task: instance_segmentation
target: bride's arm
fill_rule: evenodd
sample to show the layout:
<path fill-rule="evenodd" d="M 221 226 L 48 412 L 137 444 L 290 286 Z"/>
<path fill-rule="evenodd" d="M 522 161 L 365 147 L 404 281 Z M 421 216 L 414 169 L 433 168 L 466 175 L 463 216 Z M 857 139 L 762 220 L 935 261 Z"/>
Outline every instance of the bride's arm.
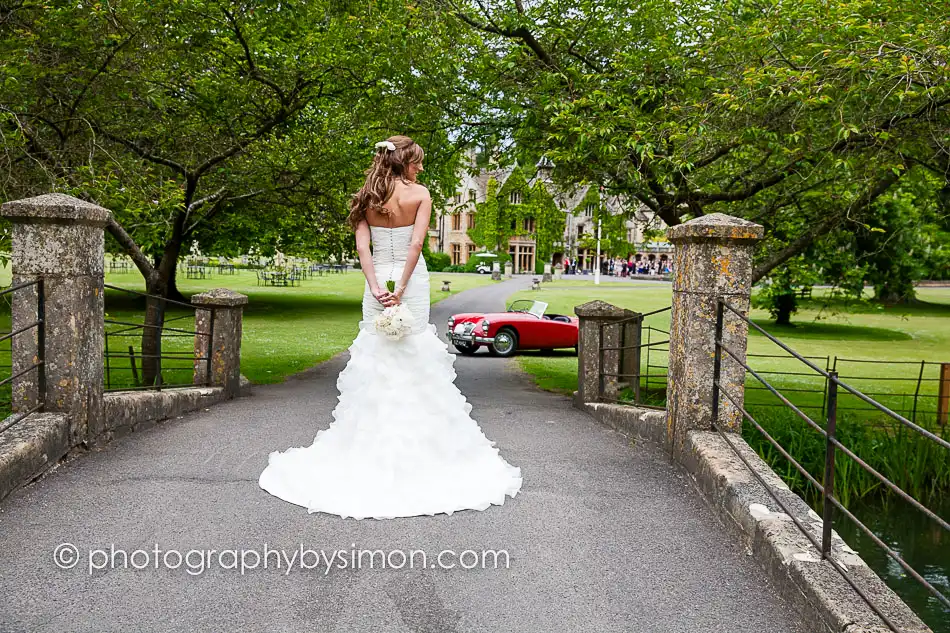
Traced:
<path fill-rule="evenodd" d="M 380 288 L 376 278 L 370 246 L 371 238 L 371 234 L 369 226 L 365 219 L 358 224 L 355 234 L 356 240 L 356 246 L 361 269 L 369 285 L 371 293 L 383 304 L 385 296 L 389 294 L 387 290 Z"/>
<path fill-rule="evenodd" d="M 428 232 L 432 208 L 431 198 L 427 189 L 420 185 L 420 203 L 415 218 L 414 226 L 404 269 L 400 280 L 396 285 L 394 295 L 400 301 L 420 256 Z"/>

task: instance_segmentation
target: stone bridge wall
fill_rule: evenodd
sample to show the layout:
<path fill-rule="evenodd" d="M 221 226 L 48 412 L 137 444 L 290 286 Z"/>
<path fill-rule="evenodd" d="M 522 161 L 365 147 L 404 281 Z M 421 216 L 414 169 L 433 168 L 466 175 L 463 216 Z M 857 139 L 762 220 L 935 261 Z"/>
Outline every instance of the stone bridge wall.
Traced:
<path fill-rule="evenodd" d="M 203 360 L 195 360 L 194 387 L 104 393 L 104 228 L 112 216 L 108 210 L 63 194 L 51 194 L 3 204 L 2 214 L 13 222 L 12 267 L 14 285 L 42 279 L 45 310 L 43 356 L 40 352 L 40 328 L 27 329 L 11 339 L 13 375 L 24 371 L 12 383 L 12 422 L 19 413 L 28 412 L 42 402 L 44 406 L 0 434 L 0 499 L 55 465 L 71 451 L 106 442 L 114 436 L 239 395 L 242 313 L 247 297 L 226 289 L 215 289 L 192 297 L 196 310 L 195 357 L 211 356 L 211 367 Z M 37 321 L 40 288 L 32 285 L 12 292 L 12 332 Z M 42 357 L 45 380 L 32 367 Z"/>
<path fill-rule="evenodd" d="M 710 214 L 671 228 L 668 235 L 676 248 L 669 349 L 666 411 L 609 402 L 619 390 L 615 380 L 601 374 L 629 374 L 617 352 L 599 352 L 599 329 L 603 326 L 604 347 L 618 347 L 622 326 L 615 323 L 629 317 L 631 312 L 597 300 L 575 308 L 580 320 L 578 388 L 574 403 L 611 428 L 661 445 L 688 474 L 699 493 L 766 572 L 775 587 L 817 632 L 880 633 L 891 630 L 792 521 L 792 515 L 821 541 L 822 519 L 782 481 L 741 437 L 742 415 L 737 406 L 743 404 L 745 369 L 723 352 L 719 382 L 735 399 L 735 403 L 722 394 L 717 408 L 713 402 L 713 378 L 715 361 L 717 305 L 722 298 L 744 316 L 750 308 L 753 247 L 763 234 L 761 226 L 720 214 Z M 835 533 L 831 557 L 847 568 L 864 592 L 903 631 L 918 633 L 930 630 Z M 748 327 L 746 321 L 726 310 L 723 315 L 723 343 L 745 362 Z M 784 512 L 773 497 L 774 493 L 792 513 Z M 713 415 L 716 410 L 718 430 L 713 429 Z"/>

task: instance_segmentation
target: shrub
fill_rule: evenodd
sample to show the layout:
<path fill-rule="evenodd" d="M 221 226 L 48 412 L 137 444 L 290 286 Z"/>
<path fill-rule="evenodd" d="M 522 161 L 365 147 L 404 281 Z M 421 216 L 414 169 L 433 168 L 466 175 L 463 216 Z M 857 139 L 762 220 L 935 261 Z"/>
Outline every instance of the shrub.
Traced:
<path fill-rule="evenodd" d="M 439 253 L 431 252 L 425 254 L 425 260 L 429 269 L 436 271 L 440 271 L 451 265 L 451 257 L 446 253 Z"/>

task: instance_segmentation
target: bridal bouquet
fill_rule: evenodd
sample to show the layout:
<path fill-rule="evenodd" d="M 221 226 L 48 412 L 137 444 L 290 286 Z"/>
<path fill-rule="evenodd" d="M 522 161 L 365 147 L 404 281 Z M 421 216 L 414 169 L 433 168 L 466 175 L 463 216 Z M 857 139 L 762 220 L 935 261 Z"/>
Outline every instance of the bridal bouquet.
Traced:
<path fill-rule="evenodd" d="M 374 322 L 377 333 L 381 334 L 392 340 L 398 340 L 410 332 L 414 322 L 414 318 L 408 308 L 403 303 L 385 308 L 383 312 L 376 317 Z M 394 282 L 387 280 L 387 287 L 392 293 L 394 290 Z"/>

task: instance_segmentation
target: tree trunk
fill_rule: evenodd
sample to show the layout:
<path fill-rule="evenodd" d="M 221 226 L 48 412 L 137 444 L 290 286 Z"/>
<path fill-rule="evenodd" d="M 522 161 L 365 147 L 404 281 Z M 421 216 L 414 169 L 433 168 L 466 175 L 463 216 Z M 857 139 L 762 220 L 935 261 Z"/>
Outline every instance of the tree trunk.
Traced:
<path fill-rule="evenodd" d="M 157 384 L 161 374 L 161 329 L 164 325 L 165 315 L 165 309 L 164 302 L 149 296 L 146 302 L 145 326 L 142 333 L 141 347 L 142 353 L 142 386 L 151 386 Z M 147 284 L 146 291 L 149 295 L 164 297 L 167 291 L 167 284 L 162 279 L 153 284 Z"/>
<path fill-rule="evenodd" d="M 794 293 L 781 294 L 775 298 L 775 321 L 777 325 L 791 325 L 790 319 L 792 314 L 797 308 L 797 301 Z"/>
<path fill-rule="evenodd" d="M 177 257 L 172 268 L 168 282 L 168 289 L 167 298 L 186 303 L 188 302 L 188 298 L 181 293 L 177 286 Z"/>
<path fill-rule="evenodd" d="M 161 376 L 161 356 L 162 344 L 161 335 L 165 320 L 166 302 L 150 297 L 147 300 L 145 322 L 141 339 L 143 378 L 142 386 L 152 386 L 164 381 Z M 174 285 L 174 278 L 181 245 L 173 240 L 166 244 L 165 250 L 156 267 L 156 275 L 146 284 L 146 292 L 150 295 L 177 300 L 185 299 Z"/>

